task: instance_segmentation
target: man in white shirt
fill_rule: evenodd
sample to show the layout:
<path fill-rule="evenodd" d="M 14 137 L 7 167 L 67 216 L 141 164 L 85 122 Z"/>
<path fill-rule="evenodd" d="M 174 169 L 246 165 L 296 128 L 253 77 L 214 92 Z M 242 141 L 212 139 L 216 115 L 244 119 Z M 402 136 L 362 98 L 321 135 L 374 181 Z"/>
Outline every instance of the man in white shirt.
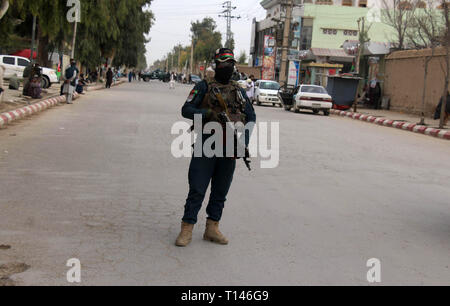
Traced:
<path fill-rule="evenodd" d="M 254 94 L 254 83 L 252 79 L 250 77 L 247 81 L 247 84 L 246 93 L 251 102 L 253 102 Z"/>

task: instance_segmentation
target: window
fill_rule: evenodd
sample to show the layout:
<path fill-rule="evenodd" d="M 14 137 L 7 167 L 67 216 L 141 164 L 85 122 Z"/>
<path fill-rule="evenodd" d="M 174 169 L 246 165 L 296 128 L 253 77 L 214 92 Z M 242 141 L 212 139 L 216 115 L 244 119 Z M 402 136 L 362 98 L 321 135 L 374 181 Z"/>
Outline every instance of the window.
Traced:
<path fill-rule="evenodd" d="M 312 40 L 312 36 L 313 28 L 312 23 L 311 21 L 307 19 L 303 19 L 302 21 L 301 34 L 301 50 L 308 50 L 311 48 Z"/>
<path fill-rule="evenodd" d="M 363 7 L 366 8 L 367 6 L 367 0 L 359 0 L 359 7 Z"/>
<path fill-rule="evenodd" d="M 274 82 L 261 82 L 260 85 L 260 89 L 271 90 L 278 90 L 280 89 L 280 85 L 278 83 Z"/>
<path fill-rule="evenodd" d="M 401 1 L 398 6 L 399 9 L 402 10 L 411 10 L 412 8 L 412 6 L 410 2 L 408 1 Z"/>
<path fill-rule="evenodd" d="M 3 59 L 3 63 L 6 64 L 11 65 L 15 65 L 15 58 L 13 57 L 4 57 Z"/>
<path fill-rule="evenodd" d="M 358 31 L 352 30 L 344 30 L 344 35 L 347 36 L 356 36 L 358 35 Z"/>
<path fill-rule="evenodd" d="M 321 5 L 333 5 L 333 0 L 317 0 L 316 3 L 316 4 Z"/>
<path fill-rule="evenodd" d="M 330 35 L 337 35 L 337 29 L 323 29 L 323 34 Z"/>
<path fill-rule="evenodd" d="M 29 65 L 29 61 L 28 61 L 24 59 L 19 58 L 18 61 L 18 65 L 20 66 L 27 67 Z"/>
<path fill-rule="evenodd" d="M 310 86 L 302 86 L 301 88 L 301 92 L 304 93 L 310 93 L 323 94 L 327 94 L 327 92 L 324 87 Z M 323 72 L 322 70 L 321 72 Z"/>
<path fill-rule="evenodd" d="M 342 5 L 343 6 L 351 6 L 349 7 L 353 6 L 353 1 L 351 0 L 343 0 Z"/>

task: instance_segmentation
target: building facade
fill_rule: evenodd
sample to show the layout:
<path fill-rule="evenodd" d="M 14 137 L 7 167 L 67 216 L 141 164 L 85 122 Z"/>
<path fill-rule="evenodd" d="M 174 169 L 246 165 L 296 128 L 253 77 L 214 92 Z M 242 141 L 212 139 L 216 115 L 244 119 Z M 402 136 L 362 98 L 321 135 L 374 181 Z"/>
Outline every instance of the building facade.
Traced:
<path fill-rule="evenodd" d="M 353 45 L 358 48 L 360 30 L 363 26 L 362 18 L 366 29 L 371 42 L 365 46 L 363 57 L 367 57 L 362 68 L 367 77 L 383 77 L 378 68 L 378 63 L 384 61 L 384 56 L 390 52 L 390 42 L 395 39 L 395 33 L 393 28 L 382 22 L 382 11 L 388 3 L 394 4 L 393 0 L 296 0 L 293 13 L 290 43 L 290 57 L 302 61 L 300 76 L 303 82 L 322 84 L 329 73 L 349 72 L 355 69 L 356 53 L 349 52 L 344 47 Z M 276 42 L 275 49 L 279 51 L 282 45 L 284 21 L 287 7 L 285 0 L 263 0 L 260 5 L 267 11 L 265 20 L 253 21 L 251 49 L 251 65 L 256 66 L 263 66 L 265 48 L 264 43 L 267 36 L 273 37 Z M 430 5 L 437 8 L 441 0 L 434 0 L 429 4 L 418 2 L 418 7 L 426 7 Z M 275 69 L 278 73 L 281 60 L 279 54 L 282 52 L 276 52 Z M 382 76 L 377 76 L 378 72 Z"/>

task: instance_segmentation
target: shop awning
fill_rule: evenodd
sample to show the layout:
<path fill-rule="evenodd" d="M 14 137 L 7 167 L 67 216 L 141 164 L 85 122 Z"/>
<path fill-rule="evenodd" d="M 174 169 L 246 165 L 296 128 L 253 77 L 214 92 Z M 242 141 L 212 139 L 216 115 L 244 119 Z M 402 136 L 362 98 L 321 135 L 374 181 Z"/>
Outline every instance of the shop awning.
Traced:
<path fill-rule="evenodd" d="M 316 56 L 325 57 L 354 57 L 352 56 L 347 55 L 343 49 L 338 49 L 320 48 L 311 48 L 312 53 Z"/>
<path fill-rule="evenodd" d="M 311 48 L 311 51 L 313 55 L 317 58 L 318 57 L 325 57 L 329 58 L 330 61 L 343 62 L 352 62 L 354 58 L 354 56 L 349 55 L 342 49 L 319 48 L 318 48 Z"/>

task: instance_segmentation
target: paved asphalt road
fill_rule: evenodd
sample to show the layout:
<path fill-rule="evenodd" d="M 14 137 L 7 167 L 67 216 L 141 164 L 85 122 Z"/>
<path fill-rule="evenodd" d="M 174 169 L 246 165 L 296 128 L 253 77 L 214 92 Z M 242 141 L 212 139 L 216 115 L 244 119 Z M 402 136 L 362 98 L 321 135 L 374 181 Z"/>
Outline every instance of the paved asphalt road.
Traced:
<path fill-rule="evenodd" d="M 105 91 L 91 92 L 71 106 L 57 107 L 0 131 L 0 265 L 16 272 L 27 269 L 12 263 L 22 263 L 30 267 L 23 273 L 12 275 L 8 281 L 20 285 L 66 285 L 67 260 L 74 257 L 82 260 L 82 285 L 368 285 L 366 262 L 377 257 L 382 263 L 382 284 L 429 285 L 450 285 L 450 142 L 342 118 L 289 113 L 273 107 L 256 107 L 259 121 L 280 121 L 280 166 L 275 169 L 257 169 L 250 173 L 239 164 L 221 227 L 231 241 L 229 246 L 218 246 L 202 240 L 205 213 L 203 208 L 192 244 L 186 249 L 174 246 L 188 189 L 187 182 L 188 158 L 174 159 L 170 153 L 172 124 L 181 119 L 180 109 L 190 90 L 188 86 L 179 86 L 171 92 L 166 84 L 152 82 L 127 84 Z"/>

